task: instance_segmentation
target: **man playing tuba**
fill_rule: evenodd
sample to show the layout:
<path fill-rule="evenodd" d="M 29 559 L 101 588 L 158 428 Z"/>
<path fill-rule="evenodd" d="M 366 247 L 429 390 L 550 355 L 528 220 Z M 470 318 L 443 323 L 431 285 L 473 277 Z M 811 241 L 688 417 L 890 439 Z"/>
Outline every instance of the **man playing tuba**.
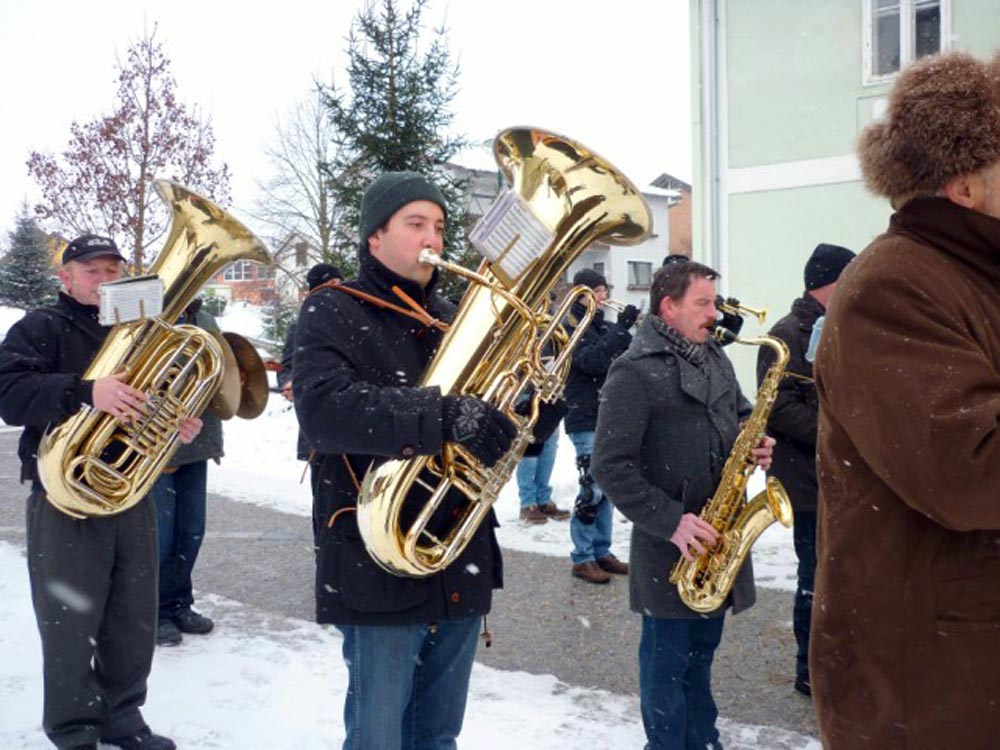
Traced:
<path fill-rule="evenodd" d="M 421 250 L 442 251 L 447 206 L 440 190 L 419 173 L 387 172 L 371 182 L 361 201 L 358 279 L 316 290 L 302 307 L 295 332 L 294 401 L 300 425 L 314 451 L 314 515 L 318 524 L 316 592 L 318 622 L 335 624 L 343 635 L 343 655 L 349 674 L 345 711 L 345 747 L 385 750 L 411 746 L 417 737 L 422 745 L 452 748 L 461 728 L 481 617 L 491 609 L 492 590 L 501 586 L 502 562 L 493 527 L 496 523 L 492 511 L 455 563 L 438 573 L 420 578 L 404 578 L 388 573 L 368 555 L 359 532 L 355 512 L 361 479 L 372 462 L 440 453 L 445 441 L 458 443 L 489 468 L 508 451 L 517 429 L 506 416 L 480 399 L 469 396 L 443 396 L 438 388 L 416 386 L 442 339 L 444 325 L 455 309 L 435 291 L 438 270 L 417 260 Z M 418 498 L 408 497 L 402 514 L 404 525 L 413 520 Z"/>
<path fill-rule="evenodd" d="M 9 424 L 25 426 L 19 443 L 22 481 L 32 482 L 27 504 L 27 556 L 33 602 L 43 649 L 44 689 L 43 729 L 56 747 L 97 750 L 99 741 L 126 750 L 173 750 L 175 743 L 151 732 L 140 712 L 153 657 L 157 612 L 155 507 L 147 498 L 117 514 L 74 519 L 48 502 L 38 474 L 36 458 L 43 431 L 72 417 L 85 405 L 125 422 L 142 416 L 147 395 L 127 384 L 122 372 L 91 381 L 80 379 L 112 328 L 98 323 L 99 285 L 121 279 L 123 258 L 112 239 L 87 234 L 73 240 L 63 252 L 60 276 L 64 290 L 54 306 L 31 311 L 11 328 L 0 348 L 0 417 Z M 180 423 L 180 442 L 189 444 L 202 428 L 201 419 L 187 418 Z"/>

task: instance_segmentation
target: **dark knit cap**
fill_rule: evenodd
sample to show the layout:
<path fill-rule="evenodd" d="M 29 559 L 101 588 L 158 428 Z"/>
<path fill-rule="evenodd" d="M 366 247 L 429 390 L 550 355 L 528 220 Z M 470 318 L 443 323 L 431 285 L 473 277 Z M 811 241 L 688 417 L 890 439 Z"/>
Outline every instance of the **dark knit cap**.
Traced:
<path fill-rule="evenodd" d="M 306 281 L 310 292 L 322 284 L 333 279 L 343 279 L 343 275 L 337 266 L 326 263 L 317 263 L 307 272 Z"/>
<path fill-rule="evenodd" d="M 820 243 L 816 247 L 805 265 L 804 274 L 805 289 L 808 291 L 823 287 L 838 280 L 842 272 L 855 256 L 855 252 L 840 246 L 830 244 Z"/>
<path fill-rule="evenodd" d="M 359 235 L 362 250 L 367 250 L 369 237 L 388 222 L 391 217 L 400 209 L 414 201 L 425 200 L 435 203 L 447 214 L 446 202 L 443 193 L 423 175 L 412 171 L 385 172 L 370 184 L 363 195 L 360 208 Z"/>
<path fill-rule="evenodd" d="M 86 261 L 105 256 L 114 257 L 123 262 L 127 260 L 121 255 L 115 242 L 109 238 L 92 234 L 86 234 L 73 239 L 62 253 L 62 263 L 64 264 L 70 261 Z"/>
<path fill-rule="evenodd" d="M 599 286 L 607 287 L 607 282 L 604 276 L 594 269 L 588 268 L 583 268 L 574 275 L 573 280 L 573 285 L 585 285 L 591 289 L 595 289 Z"/>

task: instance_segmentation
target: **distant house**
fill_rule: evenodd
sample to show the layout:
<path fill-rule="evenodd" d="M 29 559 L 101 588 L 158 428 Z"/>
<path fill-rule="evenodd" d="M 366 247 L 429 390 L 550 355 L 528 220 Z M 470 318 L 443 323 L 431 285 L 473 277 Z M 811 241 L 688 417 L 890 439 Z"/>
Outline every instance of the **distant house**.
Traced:
<path fill-rule="evenodd" d="M 255 262 L 242 260 L 231 264 L 214 276 L 205 287 L 204 293 L 210 296 L 220 296 L 229 301 L 240 301 L 259 306 L 270 304 L 279 298 L 291 304 L 299 303 L 306 294 L 305 275 L 311 267 L 322 260 L 321 252 L 303 235 L 293 231 L 279 244 L 272 244 L 274 264 L 271 268 Z"/>
<path fill-rule="evenodd" d="M 692 256 L 692 230 L 691 226 L 692 194 L 691 185 L 667 173 L 664 173 L 652 181 L 651 185 L 669 191 L 673 191 L 678 195 L 677 200 L 668 205 L 669 249 L 669 254 Z"/>
<path fill-rule="evenodd" d="M 817 0 L 808 3 L 783 0 L 690 0 L 692 85 L 697 104 L 694 111 L 693 255 L 722 272 L 721 291 L 751 305 L 771 308 L 767 329 L 802 291 L 803 264 L 817 242 L 829 242 L 860 250 L 885 228 L 891 208 L 885 200 L 871 196 L 862 184 L 854 146 L 859 132 L 884 111 L 891 82 L 902 65 L 921 56 L 958 48 L 988 58 L 1000 38 L 1000 14 L 994 0 Z M 755 347 L 729 347 L 745 390 L 754 384 Z M 750 319 L 743 331 L 756 336 L 758 323 Z"/>
<path fill-rule="evenodd" d="M 673 189 L 661 189 L 652 185 L 640 190 L 651 211 L 652 225 L 650 236 L 640 244 L 628 246 L 611 245 L 601 242 L 595 242 L 582 252 L 570 266 L 565 276 L 566 281 L 571 282 L 574 274 L 583 268 L 592 268 L 602 274 L 608 282 L 609 296 L 617 302 L 634 305 L 644 312 L 648 307 L 649 291 L 653 275 L 661 266 L 664 258 L 669 252 L 670 230 L 668 216 L 669 207 L 681 200 L 678 191 Z"/>

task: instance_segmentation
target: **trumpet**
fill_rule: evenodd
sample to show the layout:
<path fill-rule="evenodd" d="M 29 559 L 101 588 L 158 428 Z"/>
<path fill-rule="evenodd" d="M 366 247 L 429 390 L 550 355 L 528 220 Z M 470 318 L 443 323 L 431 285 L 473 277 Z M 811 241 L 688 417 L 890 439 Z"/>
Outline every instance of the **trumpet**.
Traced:
<path fill-rule="evenodd" d="M 768 307 L 754 308 L 742 304 L 736 299 L 732 297 L 726 298 L 717 295 L 715 304 L 716 308 L 724 313 L 732 315 L 737 315 L 741 317 L 752 316 L 757 318 L 759 325 L 763 325 L 768 315 Z"/>
<path fill-rule="evenodd" d="M 608 298 L 599 304 L 619 313 L 623 312 L 628 304 L 611 298 Z"/>

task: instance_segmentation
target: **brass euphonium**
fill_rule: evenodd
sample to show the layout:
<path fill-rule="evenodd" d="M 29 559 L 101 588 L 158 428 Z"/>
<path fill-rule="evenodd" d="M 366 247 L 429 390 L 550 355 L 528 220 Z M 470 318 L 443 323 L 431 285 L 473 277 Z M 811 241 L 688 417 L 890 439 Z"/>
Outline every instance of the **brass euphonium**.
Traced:
<path fill-rule="evenodd" d="M 128 374 L 126 382 L 147 395 L 146 414 L 126 424 L 89 406 L 45 433 L 39 447 L 38 469 L 49 501 L 58 509 L 75 518 L 112 515 L 131 508 L 146 495 L 179 446 L 178 424 L 187 416 L 199 416 L 215 394 L 223 376 L 223 350 L 214 336 L 193 325 L 172 326 L 206 282 L 225 266 L 237 260 L 251 260 L 270 265 L 271 259 L 265 247 L 246 227 L 210 201 L 177 184 L 160 179 L 153 184 L 158 194 L 170 207 L 173 215 L 168 240 L 148 273 L 158 275 L 165 285 L 162 314 L 116 325 L 81 378 L 92 381 L 124 370 Z"/>
<path fill-rule="evenodd" d="M 366 472 L 357 506 L 357 522 L 369 553 L 380 566 L 395 575 L 419 577 L 442 571 L 462 553 L 491 508 L 529 444 L 541 401 L 552 402 L 560 398 L 571 363 L 571 353 L 597 308 L 595 298 L 587 287 L 575 287 L 556 311 L 550 311 L 550 293 L 575 258 L 595 240 L 618 245 L 636 244 L 648 236 L 652 222 L 646 201 L 632 183 L 604 159 L 573 140 L 536 128 L 514 128 L 501 132 L 494 141 L 494 157 L 515 193 L 534 217 L 552 233 L 552 241 L 517 274 L 508 273 L 501 259 L 484 261 L 475 274 L 425 251 L 423 259 L 464 276 L 472 282 L 462 299 L 456 317 L 419 384 L 439 387 L 442 394 L 477 396 L 504 412 L 519 428 L 509 453 L 488 470 L 458 444 L 446 443 L 442 455 L 390 461 Z M 574 301 L 582 301 L 588 311 L 570 337 L 560 325 Z M 442 525 L 441 506 L 453 491 L 459 493 L 461 510 Z M 528 393 L 532 399 L 526 417 L 516 412 L 514 406 Z M 416 519 L 404 526 L 401 520 L 406 503 Z"/>
<path fill-rule="evenodd" d="M 747 483 L 756 468 L 752 452 L 764 435 L 769 415 L 773 408 L 789 357 L 788 346 L 780 339 L 767 335 L 751 339 L 740 339 L 724 328 L 716 327 L 714 334 L 717 339 L 749 345 L 768 346 L 774 350 L 776 359 L 767 372 L 758 391 L 754 409 L 738 435 L 723 470 L 721 481 L 713 496 L 700 513 L 700 518 L 712 525 L 720 535 L 716 544 L 690 562 L 681 556 L 670 572 L 669 581 L 677 586 L 681 600 L 695 612 L 706 613 L 718 609 L 725 601 L 752 546 L 762 533 L 777 520 L 785 527 L 792 526 L 793 514 L 790 499 L 779 480 L 773 476 L 767 479 L 766 488 L 749 501 L 745 498 Z"/>

